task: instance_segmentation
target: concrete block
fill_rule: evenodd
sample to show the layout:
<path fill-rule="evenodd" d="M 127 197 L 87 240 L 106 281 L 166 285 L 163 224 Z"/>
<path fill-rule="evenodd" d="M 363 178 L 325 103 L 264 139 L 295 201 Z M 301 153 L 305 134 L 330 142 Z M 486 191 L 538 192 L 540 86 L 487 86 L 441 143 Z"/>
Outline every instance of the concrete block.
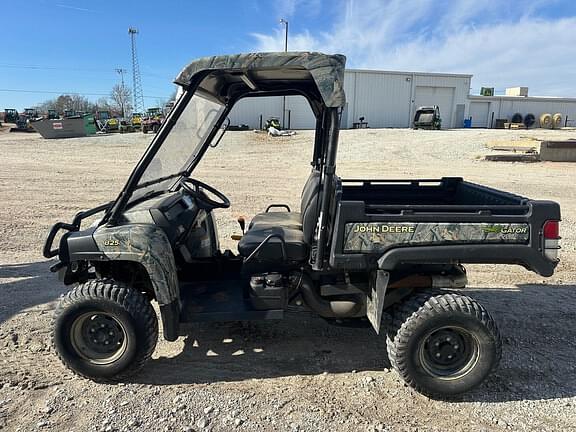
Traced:
<path fill-rule="evenodd" d="M 540 159 L 543 161 L 566 162 L 576 162 L 576 140 L 570 140 L 566 141 L 542 141 L 540 147 Z"/>

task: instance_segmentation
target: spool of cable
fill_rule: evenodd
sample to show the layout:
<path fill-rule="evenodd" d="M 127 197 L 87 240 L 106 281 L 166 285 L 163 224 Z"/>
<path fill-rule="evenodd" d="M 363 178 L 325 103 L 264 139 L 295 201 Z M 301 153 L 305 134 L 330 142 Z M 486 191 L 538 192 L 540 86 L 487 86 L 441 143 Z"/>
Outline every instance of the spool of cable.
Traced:
<path fill-rule="evenodd" d="M 514 123 L 522 123 L 523 121 L 523 117 L 521 113 L 515 113 L 512 117 L 511 122 Z"/>
<path fill-rule="evenodd" d="M 532 127 L 534 124 L 536 119 L 535 118 L 534 114 L 530 113 L 524 117 L 524 125 L 528 128 Z"/>
<path fill-rule="evenodd" d="M 539 119 L 540 123 L 540 127 L 545 128 L 552 128 L 553 122 L 552 115 L 548 113 L 542 113 Z"/>
<path fill-rule="evenodd" d="M 562 127 L 562 124 L 563 116 L 561 113 L 557 113 L 553 115 L 552 120 L 552 128 L 558 128 Z"/>

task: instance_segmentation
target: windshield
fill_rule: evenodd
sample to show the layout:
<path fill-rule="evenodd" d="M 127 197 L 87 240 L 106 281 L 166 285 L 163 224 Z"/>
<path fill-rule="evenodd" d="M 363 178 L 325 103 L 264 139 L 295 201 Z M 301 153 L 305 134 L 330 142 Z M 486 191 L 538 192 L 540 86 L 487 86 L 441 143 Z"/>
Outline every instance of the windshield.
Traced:
<path fill-rule="evenodd" d="M 225 107 L 220 103 L 206 98 L 196 92 L 192 97 L 152 160 L 151 160 L 139 181 L 138 185 L 132 196 L 132 200 L 137 199 L 147 193 L 154 191 L 167 190 L 175 181 L 174 177 L 164 179 L 170 176 L 175 176 L 185 170 L 198 153 L 206 137 L 212 129 Z"/>

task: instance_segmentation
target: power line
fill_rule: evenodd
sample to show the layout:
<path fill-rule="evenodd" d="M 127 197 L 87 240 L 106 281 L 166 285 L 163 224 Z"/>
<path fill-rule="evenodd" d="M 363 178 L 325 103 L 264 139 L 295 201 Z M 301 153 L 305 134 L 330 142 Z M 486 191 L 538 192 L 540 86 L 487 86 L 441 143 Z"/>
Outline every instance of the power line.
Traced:
<path fill-rule="evenodd" d="M 109 93 L 95 93 L 81 92 L 71 91 L 73 92 L 65 91 L 58 91 L 36 90 L 12 89 L 0 88 L 0 92 L 28 93 L 47 94 L 70 95 L 74 95 L 97 96 L 109 96 Z M 166 96 L 144 96 L 144 98 L 149 99 L 161 99 Z"/>
<path fill-rule="evenodd" d="M 58 67 L 42 65 L 32 65 L 12 64 L 8 64 L 0 63 L 0 68 L 17 69 L 33 70 L 37 70 L 41 71 L 46 70 L 72 71 L 77 72 L 96 72 L 100 73 L 104 72 L 111 73 L 111 69 L 87 68 L 69 67 Z M 140 75 L 162 79 L 170 79 L 165 76 L 158 74 L 145 72 Z"/>
<path fill-rule="evenodd" d="M 28 65 L 10 64 L 0 63 L 0 68 L 28 69 L 37 70 L 62 70 L 85 71 L 102 72 L 106 71 L 109 72 L 109 69 L 89 68 L 67 67 L 59 67 L 39 65 Z"/>
<path fill-rule="evenodd" d="M 121 85 L 123 89 L 124 87 L 124 73 L 128 72 L 127 71 L 126 69 L 118 68 L 116 68 L 115 71 L 119 74 L 121 75 Z"/>

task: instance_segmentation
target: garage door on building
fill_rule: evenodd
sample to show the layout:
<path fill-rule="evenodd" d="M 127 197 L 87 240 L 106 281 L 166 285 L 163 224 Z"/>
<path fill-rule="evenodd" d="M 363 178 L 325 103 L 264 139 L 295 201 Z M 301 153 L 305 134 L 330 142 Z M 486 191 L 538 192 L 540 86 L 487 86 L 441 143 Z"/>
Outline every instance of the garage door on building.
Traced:
<path fill-rule="evenodd" d="M 440 109 L 440 113 L 442 120 L 442 128 L 448 128 L 453 127 L 452 120 L 452 114 L 455 89 L 454 87 L 443 87 L 421 86 L 416 86 L 415 93 L 415 109 L 422 106 L 429 106 L 438 105 Z"/>
<path fill-rule="evenodd" d="M 469 115 L 472 119 L 472 127 L 483 128 L 487 128 L 489 119 L 490 102 L 486 101 L 487 102 L 477 101 L 470 102 Z"/>

